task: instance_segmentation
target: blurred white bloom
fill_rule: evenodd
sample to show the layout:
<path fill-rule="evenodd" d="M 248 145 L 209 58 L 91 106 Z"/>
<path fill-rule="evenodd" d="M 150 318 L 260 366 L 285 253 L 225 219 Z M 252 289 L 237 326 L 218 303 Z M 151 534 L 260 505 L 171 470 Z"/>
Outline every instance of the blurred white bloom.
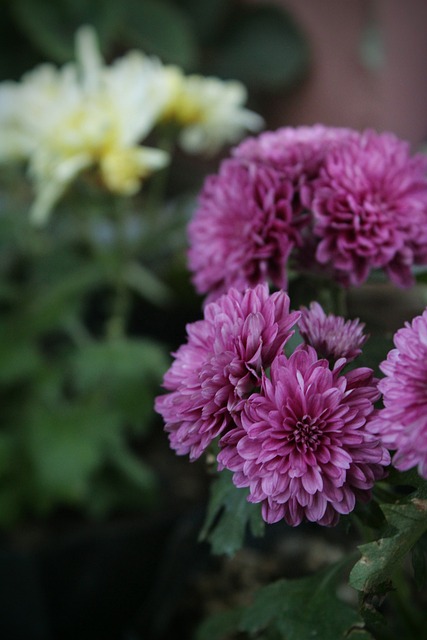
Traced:
<path fill-rule="evenodd" d="M 165 73 L 169 81 L 170 96 L 164 115 L 165 119 L 175 120 L 182 128 L 179 135 L 179 143 L 184 150 L 189 153 L 215 153 L 225 144 L 232 144 L 242 138 L 246 131 L 258 131 L 263 127 L 264 122 L 261 116 L 243 106 L 247 98 L 246 88 L 240 82 L 232 80 L 223 81 L 217 78 L 194 75 L 185 76 L 178 67 L 170 65 L 165 67 Z"/>
<path fill-rule="evenodd" d="M 27 160 L 29 164 L 29 173 L 35 185 L 36 196 L 31 215 L 35 223 L 44 223 L 53 207 L 71 181 L 84 169 L 96 166 L 106 187 L 112 191 L 128 195 L 135 193 L 140 188 L 140 182 L 153 171 L 162 168 L 169 160 L 168 154 L 162 150 L 140 146 L 139 142 L 147 136 L 163 112 L 170 93 L 169 85 L 160 62 L 137 52 L 131 52 L 108 67 L 104 65 L 99 52 L 95 34 L 91 27 L 81 27 L 76 36 L 76 64 L 72 63 L 58 69 L 52 65 L 42 65 L 24 76 L 21 83 L 5 82 L 0 87 L 0 161 Z"/>

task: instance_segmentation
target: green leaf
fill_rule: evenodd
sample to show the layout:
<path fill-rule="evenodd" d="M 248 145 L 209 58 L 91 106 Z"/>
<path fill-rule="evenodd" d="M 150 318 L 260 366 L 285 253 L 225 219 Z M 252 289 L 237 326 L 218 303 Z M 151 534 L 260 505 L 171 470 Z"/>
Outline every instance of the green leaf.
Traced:
<path fill-rule="evenodd" d="M 343 565 L 342 561 L 314 575 L 298 579 L 283 579 L 270 584 L 260 589 L 255 595 L 253 603 L 248 608 L 239 608 L 226 615 L 222 613 L 209 619 L 202 624 L 196 636 L 196 640 L 218 640 L 225 636 L 220 635 L 221 630 L 228 632 L 232 631 L 247 632 L 252 636 L 263 637 L 256 634 L 269 631 L 269 637 L 286 638 L 286 640 L 299 640 L 313 638 L 317 640 L 339 640 L 350 637 L 360 640 L 369 640 L 369 634 L 361 635 L 363 628 L 363 621 L 357 612 L 349 605 L 338 598 L 336 594 Z M 358 635 L 348 636 L 352 632 Z"/>
<path fill-rule="evenodd" d="M 123 339 L 105 342 L 91 342 L 80 348 L 73 357 L 71 362 L 75 387 L 80 393 L 94 396 L 106 408 L 119 412 L 125 421 L 138 428 L 146 427 L 153 417 L 153 401 L 162 377 L 168 366 L 165 347 L 149 339 L 123 338 Z"/>
<path fill-rule="evenodd" d="M 75 33 L 78 27 L 84 24 L 95 26 L 101 44 L 101 48 L 105 48 L 107 42 L 111 39 L 119 21 L 122 5 L 114 0 L 92 0 L 88 2 L 84 0 L 57 0 L 53 3 L 49 0 L 14 0 L 12 7 L 16 21 L 22 30 L 39 50 L 48 58 L 60 63 L 68 61 L 74 58 Z"/>
<path fill-rule="evenodd" d="M 141 3 L 137 0 L 127 0 L 123 3 L 124 23 L 124 37 L 130 45 L 139 47 L 146 53 L 158 55 L 166 63 L 173 63 L 186 68 L 194 65 L 197 55 L 196 41 L 187 16 L 175 5 L 164 0 L 145 0 Z"/>
<path fill-rule="evenodd" d="M 117 441 L 110 449 L 109 455 L 116 468 L 122 472 L 131 483 L 135 485 L 144 492 L 152 493 L 156 485 L 154 471 L 148 467 L 145 463 L 130 452 L 126 448 L 123 441 Z"/>
<path fill-rule="evenodd" d="M 234 632 L 238 628 L 243 609 L 244 608 L 237 608 L 232 610 L 218 613 L 209 617 L 201 624 L 196 632 L 195 640 L 223 640 Z"/>
<path fill-rule="evenodd" d="M 387 483 L 398 490 L 404 488 L 407 494 L 416 489 L 423 489 L 425 482 L 423 478 L 421 478 L 417 471 L 417 467 L 406 471 L 400 471 L 392 467 L 388 470 L 387 480 L 386 478 Z"/>
<path fill-rule="evenodd" d="M 372 591 L 383 588 L 383 585 L 389 584 L 395 567 L 407 554 L 427 529 L 427 484 L 425 481 L 417 491 L 396 503 L 379 505 L 387 520 L 387 527 L 382 537 L 372 542 L 359 547 L 362 557 L 353 568 L 350 575 L 350 584 L 356 589 L 363 591 Z"/>
<path fill-rule="evenodd" d="M 63 402 L 53 406 L 34 407 L 28 426 L 27 446 L 35 475 L 35 494 L 41 502 L 41 508 L 49 507 L 52 501 L 61 500 L 72 503 L 77 503 L 83 500 L 87 492 L 91 475 L 103 462 L 111 435 L 121 426 L 117 417 L 110 412 L 101 414 L 97 406 L 91 407 L 80 404 L 72 405 Z"/>
<path fill-rule="evenodd" d="M 127 285 L 142 297 L 156 305 L 163 306 L 172 299 L 172 293 L 168 287 L 151 271 L 147 270 L 142 264 L 135 262 L 131 262 L 127 267 L 125 271 L 124 276 Z"/>
<path fill-rule="evenodd" d="M 227 10 L 230 6 L 229 0 L 209 0 L 209 2 L 202 2 L 199 0 L 179 0 L 179 4 L 185 11 L 192 23 L 198 37 L 204 45 L 212 39 L 221 28 L 228 15 Z"/>
<path fill-rule="evenodd" d="M 376 333 L 370 335 L 363 347 L 362 352 L 354 362 L 354 367 L 360 367 L 365 366 L 371 368 L 375 371 L 378 371 L 378 367 L 381 362 L 387 358 L 387 354 L 393 347 L 393 342 L 391 334 L 389 335 L 384 335 L 384 333 Z"/>
<path fill-rule="evenodd" d="M 305 41 L 289 16 L 281 9 L 273 6 L 253 8 L 245 13 L 239 13 L 229 27 L 226 38 L 222 42 L 212 68 L 213 72 L 221 77 L 240 80 L 250 88 L 265 90 L 275 90 L 292 84 L 306 71 L 308 58 Z"/>
<path fill-rule="evenodd" d="M 13 445 L 14 439 L 11 433 L 0 432 L 0 477 L 4 475 L 5 470 L 10 466 L 10 460 L 12 459 Z M 4 425 L 1 426 L 4 428 Z"/>
<path fill-rule="evenodd" d="M 2 2 L 1 10 L 2 12 L 2 18 L 0 22 L 0 80 L 20 78 L 24 72 L 34 65 L 35 59 L 35 52 L 27 38 L 16 29 L 16 22 L 12 15 L 11 2 Z M 3 164 L 2 171 L 5 168 Z"/>
<path fill-rule="evenodd" d="M 28 318 L 31 318 L 31 323 L 34 330 L 48 330 L 62 323 L 65 323 L 79 311 L 87 294 L 91 292 L 96 286 L 102 284 L 105 280 L 105 275 L 101 265 L 97 263 L 72 265 L 75 267 L 61 274 L 61 264 L 55 260 L 52 255 L 52 265 L 54 273 L 50 278 L 42 282 L 35 282 L 36 294 L 30 301 L 28 308 Z M 38 275 L 42 276 L 42 272 Z"/>
<path fill-rule="evenodd" d="M 304 342 L 299 331 L 298 326 L 293 329 L 293 333 L 287 342 L 285 346 L 285 353 L 288 357 L 294 352 L 296 348 Z"/>
<path fill-rule="evenodd" d="M 164 347 L 149 339 L 135 338 L 124 338 L 105 342 L 93 342 L 88 344 L 75 355 L 75 372 L 81 388 L 102 386 L 103 384 L 114 385 L 120 380 L 127 384 L 132 380 L 137 379 L 139 384 L 146 383 L 153 375 L 157 378 L 163 374 L 167 367 Z"/>
<path fill-rule="evenodd" d="M 158 496 L 156 491 L 158 487 L 154 483 L 145 485 L 143 488 L 140 483 L 136 483 L 126 474 L 123 471 L 106 466 L 98 472 L 92 477 L 85 503 L 85 508 L 88 514 L 96 519 L 103 518 L 114 510 L 127 513 L 137 510 L 140 515 L 142 508 L 155 505 L 156 498 Z"/>
<path fill-rule="evenodd" d="M 2 481 L 0 488 L 0 527 L 12 527 L 19 518 L 20 514 L 22 497 L 19 489 L 16 484 L 12 484 Z"/>
<path fill-rule="evenodd" d="M 232 481 L 232 475 L 228 470 L 223 470 L 212 484 L 211 491 L 206 518 L 199 536 L 199 540 L 207 540 L 211 545 L 213 554 L 219 555 L 224 554 L 231 556 L 242 547 L 248 526 L 253 535 L 260 536 L 264 533 L 265 524 L 261 516 L 260 505 L 247 502 L 248 490 L 236 488 Z"/>
<path fill-rule="evenodd" d="M 427 283 L 427 267 L 423 266 L 417 266 L 415 267 L 414 268 L 414 272 L 416 279 L 417 284 L 422 285 L 424 290 L 424 284 L 425 286 Z"/>
<path fill-rule="evenodd" d="M 26 335 L 25 329 L 22 325 L 22 318 L 18 319 L 12 315 L 8 322 L 0 323 L 0 383 L 5 384 L 14 383 L 25 378 L 29 378 L 35 374 L 41 363 L 41 358 L 36 346 L 32 341 L 30 336 Z"/>
<path fill-rule="evenodd" d="M 427 581 L 427 568 L 426 553 L 423 542 L 420 539 L 414 546 L 412 550 L 411 557 L 413 571 L 414 575 L 414 579 L 416 584 L 419 589 L 421 589 L 426 585 Z"/>
<path fill-rule="evenodd" d="M 358 628 L 351 630 L 349 634 L 345 636 L 346 640 L 375 640 L 373 636 L 367 631 L 363 629 L 356 629 Z"/>
<path fill-rule="evenodd" d="M 387 629 L 387 621 L 384 615 L 379 610 L 379 606 L 387 590 L 386 588 L 385 590 L 377 593 L 371 593 L 359 592 L 359 611 L 365 622 L 365 624 L 371 631 L 373 633 L 380 638 L 388 636 L 386 635 Z"/>

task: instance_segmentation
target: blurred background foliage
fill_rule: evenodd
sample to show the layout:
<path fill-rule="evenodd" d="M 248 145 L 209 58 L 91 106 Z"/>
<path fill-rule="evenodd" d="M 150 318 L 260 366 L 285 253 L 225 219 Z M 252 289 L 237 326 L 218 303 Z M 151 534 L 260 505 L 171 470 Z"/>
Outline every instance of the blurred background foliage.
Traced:
<path fill-rule="evenodd" d="M 0 78 L 18 78 L 35 63 L 47 60 L 61 64 L 73 58 L 75 30 L 82 24 L 92 24 L 99 35 L 101 47 L 107 59 L 132 48 L 137 48 L 159 57 L 166 64 L 172 63 L 181 66 L 188 73 L 197 73 L 241 80 L 251 92 L 283 89 L 299 80 L 308 67 L 308 51 L 306 41 L 287 12 L 272 4 L 257 5 L 237 0 L 124 0 L 120 2 L 116 0 L 59 0 L 53 3 L 48 0 L 17 0 L 13 2 L 3 1 L 0 46 Z M 271 64 L 271 60 L 281 61 L 277 64 Z"/>
<path fill-rule="evenodd" d="M 58 508 L 68 508 L 85 517 L 103 518 L 114 514 L 154 507 L 158 500 L 167 500 L 167 491 L 159 494 L 159 471 L 145 458 L 154 438 L 167 440 L 153 412 L 153 400 L 169 361 L 169 352 L 181 342 L 186 323 L 200 314 L 200 302 L 190 286 L 185 257 L 185 228 L 205 174 L 215 169 L 220 158 L 190 158 L 176 150 L 170 168 L 153 179 L 151 189 L 130 200 L 112 198 L 95 185 L 81 181 L 71 189 L 45 229 L 33 229 L 26 213 L 32 196 L 24 170 L 2 166 L 0 181 L 0 390 L 3 412 L 0 430 L 0 527 L 10 531 L 32 519 L 40 523 Z M 249 90 L 249 105 L 262 114 L 262 103 L 275 89 L 290 89 L 308 70 L 309 56 L 306 42 L 287 13 L 268 3 L 258 6 L 244 2 L 185 0 L 57 0 L 54 4 L 48 0 L 3 0 L 0 27 L 0 79 L 19 79 L 27 71 L 45 61 L 60 65 L 74 58 L 75 30 L 82 24 L 94 25 L 107 63 L 134 47 L 193 73 L 241 80 Z"/>

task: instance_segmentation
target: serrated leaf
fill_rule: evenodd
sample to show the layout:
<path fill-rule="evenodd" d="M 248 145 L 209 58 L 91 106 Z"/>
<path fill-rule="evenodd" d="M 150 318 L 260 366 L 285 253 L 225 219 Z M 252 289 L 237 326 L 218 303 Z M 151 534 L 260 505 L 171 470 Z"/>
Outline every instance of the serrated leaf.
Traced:
<path fill-rule="evenodd" d="M 307 53 L 305 41 L 296 26 L 287 14 L 280 8 L 271 6 L 253 8 L 245 13 L 239 13 L 234 22 L 230 23 L 228 37 L 222 42 L 212 70 L 216 74 L 222 77 L 236 79 L 241 81 L 251 88 L 266 90 L 274 90 L 291 84 L 305 72 L 307 65 Z"/>
<path fill-rule="evenodd" d="M 236 488 L 232 481 L 232 474 L 226 470 L 222 470 L 211 486 L 211 491 L 206 518 L 199 536 L 199 540 L 207 540 L 211 545 L 212 553 L 216 555 L 225 554 L 231 556 L 242 547 L 248 528 L 254 536 L 261 536 L 264 532 L 265 524 L 261 516 L 260 505 L 247 502 L 248 490 Z"/>
<path fill-rule="evenodd" d="M 363 591 L 372 591 L 391 581 L 393 571 L 398 563 L 403 559 L 427 529 L 427 483 L 424 482 L 417 491 L 399 502 L 380 505 L 388 525 L 382 537 L 370 543 L 359 546 L 362 557 L 353 568 L 350 575 L 350 584 L 356 589 Z"/>
<path fill-rule="evenodd" d="M 363 621 L 357 612 L 349 605 L 337 598 L 336 591 L 343 563 L 339 563 L 314 575 L 298 579 L 281 579 L 262 588 L 256 593 L 252 604 L 248 607 L 233 609 L 233 615 L 220 614 L 209 619 L 202 624 L 196 636 L 197 640 L 219 640 L 222 636 L 217 633 L 223 623 L 225 631 L 246 632 L 255 637 L 265 637 L 257 634 L 266 632 L 288 640 L 299 640 L 311 638 L 318 640 L 341 640 L 348 637 L 369 640 L 369 634 L 348 636 L 351 632 L 363 633 Z"/>

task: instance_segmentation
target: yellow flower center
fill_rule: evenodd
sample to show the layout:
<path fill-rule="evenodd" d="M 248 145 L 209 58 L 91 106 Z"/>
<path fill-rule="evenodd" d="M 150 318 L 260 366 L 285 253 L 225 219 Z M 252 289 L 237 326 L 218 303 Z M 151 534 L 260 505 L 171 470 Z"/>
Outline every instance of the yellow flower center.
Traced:
<path fill-rule="evenodd" d="M 123 148 L 121 149 L 113 149 L 103 154 L 100 160 L 101 175 L 106 185 L 111 191 L 127 195 L 131 195 L 137 192 L 140 186 L 140 180 L 145 177 L 150 173 L 149 167 L 142 162 L 137 148 Z"/>

